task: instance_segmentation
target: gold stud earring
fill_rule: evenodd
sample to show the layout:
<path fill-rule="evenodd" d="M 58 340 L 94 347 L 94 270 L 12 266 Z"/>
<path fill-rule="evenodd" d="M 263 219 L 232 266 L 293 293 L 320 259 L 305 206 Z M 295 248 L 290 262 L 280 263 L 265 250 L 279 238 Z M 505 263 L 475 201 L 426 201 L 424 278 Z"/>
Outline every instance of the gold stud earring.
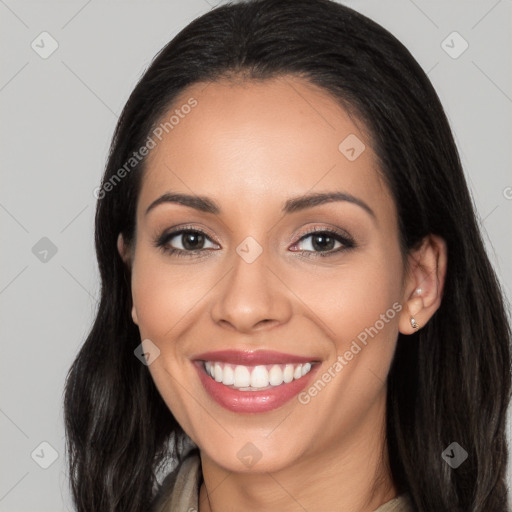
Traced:
<path fill-rule="evenodd" d="M 410 319 L 411 326 L 415 329 L 419 329 L 419 326 L 416 321 L 412 316 Z"/>

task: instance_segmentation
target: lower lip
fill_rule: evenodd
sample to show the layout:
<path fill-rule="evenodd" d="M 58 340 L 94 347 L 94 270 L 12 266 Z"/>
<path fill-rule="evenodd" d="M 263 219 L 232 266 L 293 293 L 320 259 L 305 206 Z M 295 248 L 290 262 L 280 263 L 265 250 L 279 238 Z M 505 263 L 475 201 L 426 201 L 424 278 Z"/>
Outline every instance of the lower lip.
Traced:
<path fill-rule="evenodd" d="M 299 379 L 260 391 L 240 391 L 228 387 L 216 381 L 208 375 L 207 375 L 202 361 L 195 361 L 194 365 L 198 371 L 199 377 L 205 389 L 214 400 L 223 407 L 233 412 L 250 413 L 257 413 L 270 411 L 283 405 L 303 390 L 307 385 L 318 368 L 319 364 L 314 364 L 309 372 L 304 376 Z"/>

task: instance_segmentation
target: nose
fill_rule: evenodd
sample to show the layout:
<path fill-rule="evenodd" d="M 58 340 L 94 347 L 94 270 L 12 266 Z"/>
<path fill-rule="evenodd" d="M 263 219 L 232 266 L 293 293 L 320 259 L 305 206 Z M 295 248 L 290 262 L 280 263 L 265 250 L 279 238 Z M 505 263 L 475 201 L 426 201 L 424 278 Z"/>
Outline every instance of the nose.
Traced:
<path fill-rule="evenodd" d="M 232 269 L 222 282 L 211 311 L 212 318 L 216 324 L 229 329 L 244 333 L 248 333 L 272 328 L 278 325 L 286 323 L 291 317 L 292 306 L 288 289 L 279 278 L 278 272 L 270 267 L 270 258 L 265 250 L 252 262 L 246 261 L 235 252 L 232 259 Z"/>

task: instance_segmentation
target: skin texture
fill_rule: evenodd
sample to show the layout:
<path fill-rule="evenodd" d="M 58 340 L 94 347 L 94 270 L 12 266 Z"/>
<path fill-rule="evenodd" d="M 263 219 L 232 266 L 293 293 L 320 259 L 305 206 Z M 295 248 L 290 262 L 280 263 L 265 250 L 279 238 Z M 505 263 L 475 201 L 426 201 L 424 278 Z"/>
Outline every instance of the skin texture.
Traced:
<path fill-rule="evenodd" d="M 372 511 L 397 495 L 388 469 L 384 435 L 386 380 L 399 331 L 407 335 L 414 332 L 409 319 L 413 315 L 420 327 L 426 324 L 440 304 L 446 266 L 446 246 L 441 238 L 429 236 L 419 248 L 404 257 L 400 252 L 396 206 L 378 171 L 370 140 L 359 125 L 326 92 L 297 77 L 282 77 L 264 81 L 226 81 L 195 84 L 184 90 L 170 111 L 194 96 L 199 104 L 151 151 L 138 202 L 136 240 L 130 247 L 119 236 L 118 250 L 132 270 L 133 321 L 139 326 L 142 340 L 149 339 L 160 349 L 160 355 L 148 368 L 161 395 L 181 426 L 200 448 L 204 481 L 200 493 L 200 512 L 329 510 Z M 335 376 L 307 405 L 294 398 L 276 410 L 257 414 L 230 412 L 213 401 L 205 391 L 190 360 L 201 352 L 220 349 L 275 350 L 320 360 L 319 378 L 367 327 L 373 326 L 396 302 L 401 308 Z M 206 233 L 203 253 L 181 257 L 167 254 L 153 244 L 158 235 L 184 225 Z M 331 202 L 285 215 L 280 212 L 285 200 L 308 193 L 342 191 L 363 200 L 374 212 L 374 216 L 351 202 Z M 204 213 L 182 205 L 163 203 L 145 214 L 147 207 L 162 194 L 170 191 L 207 196 L 220 205 L 221 214 Z M 311 227 L 349 232 L 357 246 L 337 253 L 340 241 L 325 249 L 333 254 L 323 258 L 313 246 L 314 235 L 303 238 Z M 262 247 L 262 254 L 250 265 L 236 253 L 237 246 L 250 235 Z M 367 148 L 352 162 L 337 147 L 350 134 L 355 134 Z M 249 441 L 261 452 L 261 459 L 249 469 L 236 454 Z M 184 250 L 182 234 L 166 244 Z"/>

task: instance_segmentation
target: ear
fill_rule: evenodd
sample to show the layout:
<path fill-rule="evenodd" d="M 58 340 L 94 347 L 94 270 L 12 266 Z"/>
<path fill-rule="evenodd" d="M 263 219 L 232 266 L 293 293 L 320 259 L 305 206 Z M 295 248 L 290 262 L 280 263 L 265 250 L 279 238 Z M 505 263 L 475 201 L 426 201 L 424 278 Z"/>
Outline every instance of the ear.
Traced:
<path fill-rule="evenodd" d="M 400 314 L 399 323 L 399 331 L 403 334 L 412 334 L 427 323 L 437 310 L 441 303 L 447 267 L 447 251 L 446 242 L 441 237 L 431 234 L 424 238 L 418 248 L 412 250 L 408 256 L 408 267 L 404 287 L 404 294 L 402 298 L 403 309 Z"/>
<path fill-rule="evenodd" d="M 122 234 L 123 233 L 119 233 L 117 240 L 117 249 L 118 251 L 120 256 L 125 264 L 129 267 L 131 267 L 131 258 L 130 251 L 127 244 L 126 243 Z"/>
<path fill-rule="evenodd" d="M 131 269 L 132 259 L 131 250 L 126 243 L 122 234 L 123 233 L 119 233 L 117 240 L 117 249 L 121 258 L 128 268 Z M 138 320 L 136 311 L 135 306 L 133 302 L 133 297 L 132 299 L 132 308 L 131 313 L 133 322 L 138 325 Z"/>

